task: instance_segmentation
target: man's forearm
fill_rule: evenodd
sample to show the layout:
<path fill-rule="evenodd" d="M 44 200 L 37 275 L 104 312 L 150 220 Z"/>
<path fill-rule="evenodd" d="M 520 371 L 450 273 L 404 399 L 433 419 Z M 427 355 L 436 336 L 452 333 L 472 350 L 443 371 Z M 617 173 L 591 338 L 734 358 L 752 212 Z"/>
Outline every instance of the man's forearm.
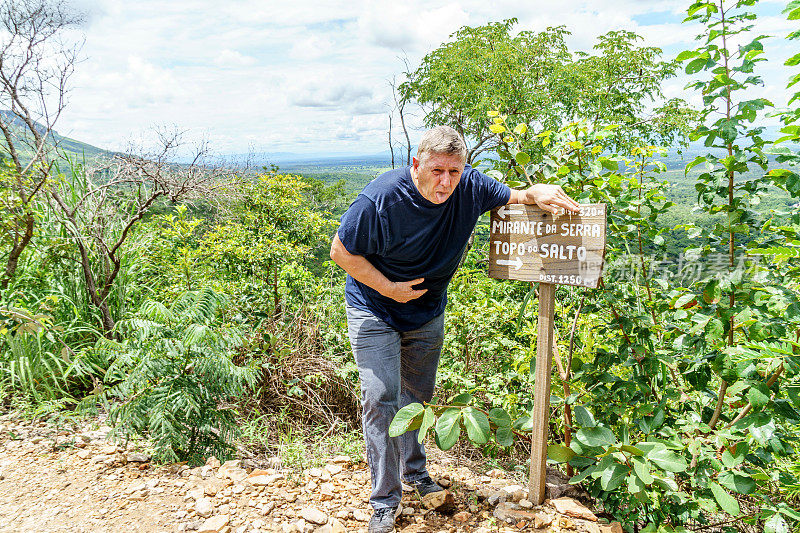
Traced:
<path fill-rule="evenodd" d="M 521 204 L 536 205 L 545 210 L 556 213 L 560 207 L 573 212 L 579 212 L 579 204 L 567 195 L 560 186 L 549 184 L 535 184 L 527 189 L 521 190 L 512 189 L 508 204 Z"/>
<path fill-rule="evenodd" d="M 382 294 L 389 292 L 392 282 L 387 278 L 365 258 L 362 256 L 350 254 L 343 245 L 336 233 L 331 250 L 331 259 L 355 279 Z"/>
<path fill-rule="evenodd" d="M 330 255 L 331 259 L 355 279 L 373 289 L 382 295 L 402 303 L 410 301 L 423 295 L 428 289 L 414 289 L 413 286 L 422 282 L 423 278 L 402 282 L 393 282 L 388 279 L 363 256 L 350 254 L 340 240 L 337 232 L 334 236 L 331 248 Z"/>

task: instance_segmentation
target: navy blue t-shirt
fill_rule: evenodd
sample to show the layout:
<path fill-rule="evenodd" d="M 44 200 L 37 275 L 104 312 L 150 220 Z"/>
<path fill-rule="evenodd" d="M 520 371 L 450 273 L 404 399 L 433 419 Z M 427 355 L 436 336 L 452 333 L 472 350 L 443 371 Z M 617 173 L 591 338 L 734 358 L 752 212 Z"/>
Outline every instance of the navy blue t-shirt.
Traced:
<path fill-rule="evenodd" d="M 384 173 L 366 186 L 342 217 L 338 235 L 348 253 L 363 256 L 391 281 L 407 281 L 419 278 L 426 278 L 416 289 L 429 289 L 420 297 L 403 304 L 384 296 L 348 275 L 345 292 L 347 304 L 371 313 L 399 331 L 409 331 L 420 327 L 443 312 L 446 304 L 447 285 L 455 272 L 470 235 L 480 215 L 509 201 L 511 193 L 509 187 L 467 165 L 455 190 L 445 202 L 437 205 L 423 197 L 413 182 L 409 166 Z"/>

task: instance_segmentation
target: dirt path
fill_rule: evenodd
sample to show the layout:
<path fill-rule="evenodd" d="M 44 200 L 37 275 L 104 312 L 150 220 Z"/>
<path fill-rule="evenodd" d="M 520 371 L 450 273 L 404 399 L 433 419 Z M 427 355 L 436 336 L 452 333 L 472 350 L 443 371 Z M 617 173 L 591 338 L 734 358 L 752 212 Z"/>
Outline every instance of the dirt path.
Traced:
<path fill-rule="evenodd" d="M 190 469 L 182 465 L 154 466 L 144 451 L 119 447 L 105 440 L 110 428 L 93 423 L 73 431 L 56 433 L 52 426 L 24 421 L 11 412 L 0 417 L 0 532 L 128 532 L 167 533 L 187 531 L 206 533 L 259 533 L 269 531 L 311 533 L 365 532 L 371 512 L 368 502 L 369 477 L 366 465 L 344 456 L 330 458 L 324 467 L 295 473 L 276 464 L 262 470 L 241 468 L 240 460 L 221 464 L 211 457 L 206 466 Z M 621 533 L 617 525 L 601 525 L 587 515 L 582 519 L 573 514 L 583 512 L 574 500 L 562 498 L 564 504 L 575 503 L 577 511 L 557 513 L 552 503 L 536 509 L 520 499 L 525 495 L 498 471 L 478 476 L 466 468 L 448 467 L 434 460 L 430 466 L 431 474 L 451 486 L 459 511 L 448 516 L 421 508 L 420 502 L 410 494 L 404 495 L 402 515 L 397 519 L 397 530 L 404 533 L 427 532 L 449 533 L 528 530 L 603 533 Z"/>

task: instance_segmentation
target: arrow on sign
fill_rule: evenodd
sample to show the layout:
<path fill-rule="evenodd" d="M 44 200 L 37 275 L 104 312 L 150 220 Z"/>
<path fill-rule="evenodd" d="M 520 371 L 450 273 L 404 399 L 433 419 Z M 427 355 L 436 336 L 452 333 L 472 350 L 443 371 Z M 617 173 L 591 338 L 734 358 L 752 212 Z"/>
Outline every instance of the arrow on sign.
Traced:
<path fill-rule="evenodd" d="M 500 207 L 497 213 L 503 219 L 504 219 L 506 214 L 524 214 L 524 211 L 520 210 L 516 210 L 507 208 L 505 205 Z"/>
<path fill-rule="evenodd" d="M 524 263 L 518 255 L 515 260 L 506 260 L 500 259 L 496 261 L 498 265 L 511 266 L 515 266 L 515 270 L 519 270 Z"/>

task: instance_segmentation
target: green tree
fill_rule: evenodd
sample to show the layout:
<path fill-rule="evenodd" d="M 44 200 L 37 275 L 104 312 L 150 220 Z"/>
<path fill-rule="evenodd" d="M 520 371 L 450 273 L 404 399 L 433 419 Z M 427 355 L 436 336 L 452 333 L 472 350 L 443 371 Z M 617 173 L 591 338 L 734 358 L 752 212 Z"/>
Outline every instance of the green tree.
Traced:
<path fill-rule="evenodd" d="M 54 125 L 65 108 L 69 82 L 77 62 L 81 44 L 73 41 L 69 33 L 83 21 L 82 15 L 73 12 L 67 3 L 61 0 L 3 0 L 0 4 L 0 208 L 3 212 L 0 218 L 0 243 L 5 264 L 0 283 L 0 288 L 5 289 L 14 276 L 23 253 L 33 239 L 37 222 L 41 215 L 38 200 L 48 185 L 55 156 Z"/>
<path fill-rule="evenodd" d="M 236 199 L 229 218 L 204 235 L 198 252 L 205 261 L 214 266 L 221 275 L 226 292 L 239 299 L 245 312 L 263 314 L 269 303 L 265 300 L 271 295 L 273 315 L 278 314 L 281 308 L 281 269 L 290 263 L 307 261 L 317 247 L 328 242 L 334 226 L 326 214 L 311 207 L 309 195 L 313 190 L 300 176 L 270 173 L 259 176 L 256 180 L 239 182 L 233 194 Z"/>
<path fill-rule="evenodd" d="M 452 35 L 452 40 L 424 57 L 419 65 L 399 87 L 402 99 L 418 103 L 425 112 L 425 125 L 448 124 L 455 128 L 471 143 L 467 161 L 473 163 L 481 153 L 496 147 L 498 141 L 486 127 L 486 112 L 501 108 L 513 123 L 525 123 L 537 130 L 557 130 L 561 125 L 583 118 L 627 125 L 629 134 L 641 139 L 635 144 L 672 143 L 689 124 L 692 114 L 681 100 L 659 103 L 663 81 L 675 75 L 675 63 L 660 60 L 661 50 L 654 47 L 639 47 L 636 42 L 642 38 L 631 32 L 617 31 L 601 36 L 596 46 L 597 54 L 579 53 L 571 54 L 565 42 L 568 31 L 562 26 L 548 28 L 541 32 L 522 31 L 512 36 L 515 18 L 474 28 L 465 26 Z"/>

